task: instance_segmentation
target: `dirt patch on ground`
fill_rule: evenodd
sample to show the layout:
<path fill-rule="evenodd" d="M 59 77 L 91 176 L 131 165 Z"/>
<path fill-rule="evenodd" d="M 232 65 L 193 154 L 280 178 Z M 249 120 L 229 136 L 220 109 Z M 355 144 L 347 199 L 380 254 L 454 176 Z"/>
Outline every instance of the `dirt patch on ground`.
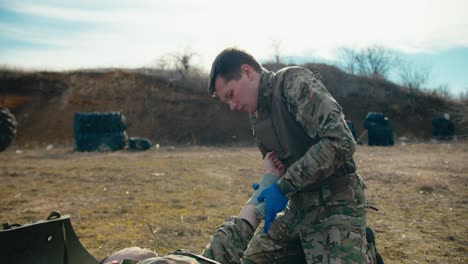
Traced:
<path fill-rule="evenodd" d="M 226 217 L 237 213 L 250 194 L 252 182 L 257 180 L 261 173 L 261 156 L 255 148 L 218 148 L 196 147 L 151 149 L 145 152 L 79 153 L 71 151 L 71 146 L 48 149 L 38 148 L 19 149 L 14 147 L 0 154 L 0 220 L 23 223 L 43 219 L 53 210 L 59 210 L 65 214 L 70 214 L 74 228 L 84 246 L 99 259 L 123 247 L 135 246 L 148 247 L 163 254 L 178 248 L 185 248 L 199 253 L 206 244 L 210 235 Z M 367 147 L 359 146 L 355 158 L 361 174 L 368 184 L 367 200 L 381 210 L 368 212 L 368 225 L 376 230 L 378 247 L 387 263 L 466 263 L 468 259 L 467 221 L 468 217 L 468 144 L 463 141 L 455 144 L 410 144 L 391 147 Z"/>

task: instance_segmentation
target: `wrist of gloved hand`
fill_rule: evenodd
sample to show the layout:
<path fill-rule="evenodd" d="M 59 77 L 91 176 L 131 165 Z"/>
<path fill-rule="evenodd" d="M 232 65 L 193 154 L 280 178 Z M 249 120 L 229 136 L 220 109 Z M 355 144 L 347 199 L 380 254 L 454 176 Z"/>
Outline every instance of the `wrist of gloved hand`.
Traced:
<path fill-rule="evenodd" d="M 255 212 L 255 216 L 259 221 L 264 220 L 265 216 L 265 203 L 263 202 L 261 203 L 260 203 L 255 207 L 254 212 Z"/>
<path fill-rule="evenodd" d="M 279 178 L 279 177 L 273 174 L 268 173 L 263 175 L 259 183 L 254 183 L 252 186 L 255 190 L 251 197 L 248 199 L 247 204 L 249 204 L 258 205 L 259 203 L 257 199 L 258 195 L 267 187 L 276 182 Z"/>

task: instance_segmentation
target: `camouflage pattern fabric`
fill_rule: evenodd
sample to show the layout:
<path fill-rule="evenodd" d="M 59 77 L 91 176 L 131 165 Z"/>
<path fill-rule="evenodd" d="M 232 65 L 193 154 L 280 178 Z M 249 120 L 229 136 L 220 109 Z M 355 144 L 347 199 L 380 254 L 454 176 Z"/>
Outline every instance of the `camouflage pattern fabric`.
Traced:
<path fill-rule="evenodd" d="M 210 242 L 203 251 L 202 255 L 206 257 L 224 264 L 233 263 L 240 263 L 247 246 L 253 235 L 254 231 L 250 226 L 241 219 L 236 217 L 231 217 L 219 227 L 211 237 Z"/>
<path fill-rule="evenodd" d="M 281 99 L 287 107 L 287 113 L 292 115 L 306 133 L 314 142 L 303 155 L 289 166 L 286 173 L 277 183 L 282 193 L 290 199 L 287 209 L 273 222 L 267 235 L 260 230 L 255 234 L 244 255 L 243 263 L 375 263 L 375 253 L 372 247 L 367 244 L 365 229 L 366 219 L 364 208 L 365 199 L 364 192 L 364 183 L 357 173 L 336 176 L 335 171 L 348 161 L 352 161 L 352 156 L 355 151 L 355 142 L 351 132 L 347 126 L 340 106 L 330 94 L 316 75 L 306 69 L 298 67 L 290 67 L 275 73 L 264 70 L 261 75 L 258 103 L 259 111 L 271 108 L 273 89 L 281 89 Z M 258 146 L 269 147 L 261 143 L 261 135 L 257 135 L 259 139 Z M 255 120 L 255 116 L 250 120 Z"/>
<path fill-rule="evenodd" d="M 306 151 L 305 155 L 290 166 L 285 174 L 278 183 L 284 194 L 298 191 L 329 176 L 347 160 L 351 160 L 354 153 L 356 144 L 344 118 L 341 107 L 331 95 L 315 74 L 306 69 L 298 67 L 290 67 L 284 69 L 276 75 L 272 72 L 264 71 L 262 73 L 259 91 L 259 102 L 259 108 L 267 104 L 272 91 L 277 84 L 281 86 L 283 98 L 289 111 L 303 128 L 310 138 L 316 139 L 317 143 L 313 145 Z M 281 83 L 276 83 L 274 79 L 283 74 Z"/>
<path fill-rule="evenodd" d="M 346 180 L 325 186 L 319 192 L 300 192 L 292 196 L 286 210 L 278 215 L 276 220 L 271 224 L 268 234 L 264 234 L 261 229 L 255 234 L 244 255 L 243 263 L 375 263 L 375 256 L 372 248 L 368 248 L 365 230 L 364 191 L 363 185 L 356 173 L 343 176 Z"/>
<path fill-rule="evenodd" d="M 144 260 L 137 263 L 138 264 L 201 264 L 197 260 L 191 257 L 182 255 L 174 254 L 170 254 L 160 257 L 155 257 L 147 259 Z M 125 264 L 125 261 L 124 263 L 121 264 Z"/>
<path fill-rule="evenodd" d="M 281 191 L 290 199 L 286 210 L 279 214 L 271 226 L 268 234 L 264 234 L 261 227 L 254 236 L 253 231 L 242 219 L 236 218 L 229 219 L 217 229 L 203 253 L 204 256 L 222 263 L 375 263 L 375 251 L 372 245 L 367 243 L 365 229 L 366 217 L 364 209 L 365 198 L 363 181 L 357 173 L 346 174 L 336 178 L 330 178 L 336 169 L 352 158 L 355 148 L 355 143 L 351 132 L 347 126 L 340 107 L 316 76 L 306 69 L 296 67 L 283 70 L 280 74 L 284 74 L 282 83 L 275 83 L 276 77 L 273 72 L 262 71 L 259 93 L 259 109 L 269 103 L 267 99 L 276 85 L 281 85 L 283 98 L 290 112 L 301 125 L 306 133 L 317 142 L 307 150 L 305 155 L 290 166 L 285 174 L 278 182 Z M 154 258 L 153 262 L 140 262 L 140 264 L 171 263 L 204 263 L 193 258 L 172 254 L 167 256 Z M 320 183 L 318 190 L 310 190 L 309 186 Z"/>

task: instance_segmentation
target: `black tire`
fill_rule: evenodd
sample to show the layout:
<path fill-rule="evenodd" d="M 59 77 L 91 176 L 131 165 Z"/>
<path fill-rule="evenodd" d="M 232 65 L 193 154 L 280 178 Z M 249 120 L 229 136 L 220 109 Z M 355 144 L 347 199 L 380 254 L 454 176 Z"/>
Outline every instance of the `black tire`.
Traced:
<path fill-rule="evenodd" d="M 97 150 L 97 147 L 99 144 L 97 136 L 94 134 L 79 134 L 75 133 L 74 137 L 75 141 L 75 150 L 80 151 L 93 151 Z"/>
<path fill-rule="evenodd" d="M 130 137 L 129 140 L 129 149 L 134 150 L 146 150 L 152 147 L 152 143 L 149 139 L 145 138 L 135 137 Z"/>
<path fill-rule="evenodd" d="M 122 149 L 126 146 L 127 142 L 125 119 L 122 113 L 118 112 L 90 112 L 82 113 L 78 112 L 74 114 L 74 126 L 75 150 L 80 151 L 113 151 Z"/>
<path fill-rule="evenodd" d="M 114 151 L 122 149 L 126 146 L 127 142 L 127 136 L 125 132 L 113 132 L 109 133 L 91 133 L 75 134 L 75 150 L 80 151 L 99 151 L 103 152 L 108 151 Z"/>
<path fill-rule="evenodd" d="M 453 140 L 455 129 L 454 123 L 451 121 L 443 117 L 437 117 L 432 119 L 432 135 L 434 139 L 439 140 Z"/>
<path fill-rule="evenodd" d="M 381 124 L 373 124 L 375 125 L 369 127 L 368 132 L 368 145 L 371 146 L 390 146 L 394 145 L 393 134 L 393 129 L 390 125 L 390 124 L 387 123 L 383 125 Z"/>
<path fill-rule="evenodd" d="M 74 116 L 74 133 L 104 133 L 121 132 L 126 130 L 125 119 L 122 113 L 118 112 L 76 112 Z"/>
<path fill-rule="evenodd" d="M 15 118 L 13 114 L 6 108 L 0 107 L 0 151 L 2 151 L 6 149 L 10 145 L 14 138 L 16 134 L 17 123 Z"/>
<path fill-rule="evenodd" d="M 353 122 L 349 120 L 347 120 L 346 123 L 352 134 L 354 139 L 356 140 L 357 136 L 356 138 L 356 130 L 355 130 Z"/>
<path fill-rule="evenodd" d="M 375 264 L 384 264 L 383 258 L 381 256 L 377 249 L 376 244 L 375 236 L 373 231 L 370 227 L 366 227 L 366 239 L 369 244 L 373 244 L 374 248 L 375 248 L 376 258 L 377 263 Z"/>
<path fill-rule="evenodd" d="M 371 146 L 378 145 L 378 135 L 376 131 L 376 127 L 374 126 L 370 126 L 368 129 L 368 145 Z"/>
<path fill-rule="evenodd" d="M 111 133 L 101 134 L 99 144 L 97 149 L 102 152 L 105 151 L 114 151 L 123 149 L 126 145 L 127 141 L 127 136 L 125 132 L 120 132 L 118 133 L 115 132 Z"/>
<path fill-rule="evenodd" d="M 366 116 L 363 125 L 365 129 L 370 129 L 370 127 L 375 126 L 379 124 L 382 124 L 386 122 L 385 117 L 383 113 L 369 112 Z"/>

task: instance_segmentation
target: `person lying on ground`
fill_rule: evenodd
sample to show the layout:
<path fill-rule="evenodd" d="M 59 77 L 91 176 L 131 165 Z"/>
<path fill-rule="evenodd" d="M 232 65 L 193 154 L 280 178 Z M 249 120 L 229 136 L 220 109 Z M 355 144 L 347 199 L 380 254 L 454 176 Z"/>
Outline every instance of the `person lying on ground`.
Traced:
<path fill-rule="evenodd" d="M 185 250 L 181 249 L 167 255 L 161 256 L 149 249 L 145 249 L 137 247 L 126 248 L 116 252 L 104 259 L 101 263 L 108 264 L 151 264 L 174 263 L 198 263 L 202 264 L 209 263 L 241 263 L 243 254 L 255 231 L 260 224 L 265 215 L 265 204 L 258 201 L 258 197 L 264 189 L 277 181 L 284 174 L 285 168 L 274 152 L 268 152 L 263 160 L 264 174 L 259 182 L 253 184 L 254 192 L 242 208 L 237 216 L 230 217 L 221 225 L 217 229 L 214 234 L 210 237 L 210 241 L 203 251 L 201 255 L 194 254 Z"/>

